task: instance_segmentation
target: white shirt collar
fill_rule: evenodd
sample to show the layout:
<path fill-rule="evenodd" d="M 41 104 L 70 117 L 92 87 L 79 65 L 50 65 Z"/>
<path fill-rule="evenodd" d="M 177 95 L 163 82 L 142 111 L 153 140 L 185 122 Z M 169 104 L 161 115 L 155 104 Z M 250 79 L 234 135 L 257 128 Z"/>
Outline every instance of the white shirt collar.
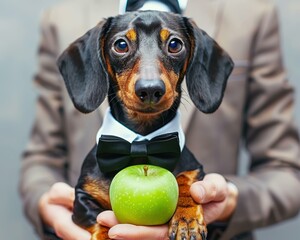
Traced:
<path fill-rule="evenodd" d="M 185 143 L 185 136 L 181 126 L 180 120 L 181 116 L 179 110 L 173 120 L 168 123 L 161 128 L 145 136 L 139 134 L 132 131 L 123 125 L 114 118 L 111 113 L 110 108 L 108 108 L 105 114 L 102 125 L 99 130 L 97 134 L 96 139 L 97 145 L 99 139 L 101 135 L 108 135 L 117 136 L 122 138 L 131 143 L 135 140 L 136 141 L 150 140 L 155 137 L 167 133 L 178 132 L 180 147 L 182 151 Z"/>

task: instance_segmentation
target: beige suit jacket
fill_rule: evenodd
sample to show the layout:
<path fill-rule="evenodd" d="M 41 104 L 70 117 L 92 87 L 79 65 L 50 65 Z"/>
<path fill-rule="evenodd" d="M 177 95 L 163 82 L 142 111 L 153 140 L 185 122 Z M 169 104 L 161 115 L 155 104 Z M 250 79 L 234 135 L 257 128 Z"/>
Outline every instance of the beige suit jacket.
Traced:
<path fill-rule="evenodd" d="M 286 78 L 286 74 L 282 62 L 277 15 L 274 5 L 267 0 L 189 0 L 185 15 L 194 19 L 199 26 L 210 34 L 231 56 L 236 64 L 228 83 L 223 102 L 215 114 L 205 115 L 195 109 L 186 94 L 181 107 L 183 125 L 186 135 L 186 144 L 204 165 L 206 172 L 215 172 L 223 174 L 239 188 L 239 196 L 237 208 L 222 239 L 229 239 L 236 234 L 275 223 L 293 216 L 298 212 L 300 207 L 299 172 L 300 167 L 298 134 L 293 125 L 294 93 Z M 102 18 L 118 14 L 119 4 L 116 0 L 72 0 L 65 1 L 45 12 L 41 24 L 41 39 L 39 51 L 39 70 L 34 80 L 40 92 L 37 101 L 37 113 L 30 140 L 24 152 L 20 181 L 20 190 L 24 205 L 25 213 L 35 226 L 38 232 L 42 236 L 41 224 L 37 209 L 37 204 L 40 197 L 54 183 L 61 180 L 75 186 L 84 157 L 95 143 L 95 135 L 101 123 L 102 113 L 108 104 L 103 104 L 99 110 L 85 116 L 74 109 L 55 64 L 57 56 L 73 41 L 99 22 Z M 238 177 L 240 148 L 244 146 L 248 150 L 249 156 L 249 173 Z"/>

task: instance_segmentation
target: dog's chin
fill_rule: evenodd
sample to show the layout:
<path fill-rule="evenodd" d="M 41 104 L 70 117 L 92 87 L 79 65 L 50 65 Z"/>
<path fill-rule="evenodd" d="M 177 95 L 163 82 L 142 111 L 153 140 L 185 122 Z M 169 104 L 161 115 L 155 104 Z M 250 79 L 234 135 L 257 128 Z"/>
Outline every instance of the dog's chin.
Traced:
<path fill-rule="evenodd" d="M 127 112 L 135 113 L 137 115 L 149 115 L 147 116 L 153 115 L 151 116 L 155 115 L 158 115 L 162 113 L 162 112 L 166 110 L 167 109 L 164 109 L 152 107 L 148 106 L 150 107 L 138 108 L 128 108 L 129 111 Z"/>
<path fill-rule="evenodd" d="M 154 106 L 131 106 L 127 108 L 127 112 L 129 119 L 130 119 L 134 122 L 142 124 L 146 124 L 144 123 L 150 124 L 150 125 L 160 117 L 163 112 L 167 110 L 168 109 L 160 107 Z"/>
<path fill-rule="evenodd" d="M 127 109 L 130 111 L 135 113 L 139 115 L 158 115 L 165 111 L 169 110 L 172 105 L 172 103 L 165 104 L 165 103 L 163 104 L 136 104 L 132 106 L 128 106 Z"/>
<path fill-rule="evenodd" d="M 157 109 L 152 107 L 148 107 L 146 108 L 145 108 L 137 110 L 138 113 L 141 114 L 148 114 L 146 115 L 151 114 L 155 114 L 153 115 L 159 114 L 165 110 L 163 109 Z"/>
<path fill-rule="evenodd" d="M 133 122 L 137 124 L 144 124 L 151 125 L 159 119 L 161 118 L 163 113 L 171 109 L 174 103 L 174 98 L 164 98 L 166 99 L 162 99 L 157 103 L 142 102 L 135 99 L 130 99 L 127 101 L 123 101 L 123 107 L 125 107 L 127 113 L 127 117 Z"/>

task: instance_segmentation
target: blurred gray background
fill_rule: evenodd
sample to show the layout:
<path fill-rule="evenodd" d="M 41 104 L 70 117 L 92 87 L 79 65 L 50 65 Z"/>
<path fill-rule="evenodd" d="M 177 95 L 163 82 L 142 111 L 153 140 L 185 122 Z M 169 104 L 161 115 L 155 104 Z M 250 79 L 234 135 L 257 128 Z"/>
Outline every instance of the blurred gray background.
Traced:
<path fill-rule="evenodd" d="M 33 240 L 37 239 L 30 226 L 26 221 L 22 213 L 17 187 L 21 152 L 25 145 L 28 137 L 35 112 L 34 104 L 36 95 L 35 89 L 31 81 L 32 77 L 36 70 L 36 49 L 39 38 L 39 18 L 42 10 L 61 0 L 29 0 L 25 1 L 17 0 L 1 0 L 0 5 L 0 83 L 0 151 L 1 155 L 0 178 L 0 239 L 20 240 L 18 239 Z M 292 83 L 296 87 L 297 95 L 300 90 L 300 0 L 276 0 L 279 7 L 284 56 L 287 69 Z M 295 240 L 300 239 L 300 215 L 298 217 L 279 225 L 257 231 L 256 233 L 258 240 L 280 240 L 284 239 Z M 296 124 L 300 127 L 300 95 L 297 96 Z"/>

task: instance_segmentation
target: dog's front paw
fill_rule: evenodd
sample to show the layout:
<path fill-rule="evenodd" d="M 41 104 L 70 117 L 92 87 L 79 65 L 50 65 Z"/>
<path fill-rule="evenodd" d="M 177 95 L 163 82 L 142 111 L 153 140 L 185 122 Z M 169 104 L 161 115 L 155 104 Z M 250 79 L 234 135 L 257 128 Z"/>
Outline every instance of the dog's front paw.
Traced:
<path fill-rule="evenodd" d="M 169 238 L 172 240 L 206 240 L 207 235 L 207 231 L 206 224 L 204 220 L 203 210 L 202 206 L 196 203 L 193 199 L 190 194 L 190 185 L 198 179 L 201 173 L 198 169 L 193 171 L 188 171 L 180 173 L 176 178 L 178 183 L 179 189 L 179 197 L 176 211 L 173 216 L 169 223 Z"/>
<path fill-rule="evenodd" d="M 170 240 L 206 240 L 207 230 L 206 225 L 203 218 L 203 214 L 202 208 L 199 204 L 195 206 L 186 208 L 187 207 L 178 207 L 174 215 L 169 224 L 169 236 Z"/>
<path fill-rule="evenodd" d="M 89 240 L 110 240 L 110 238 L 108 236 L 108 232 L 109 228 L 106 227 L 98 224 L 96 222 L 96 224 L 86 229 L 87 230 L 91 233 L 91 239 Z"/>

